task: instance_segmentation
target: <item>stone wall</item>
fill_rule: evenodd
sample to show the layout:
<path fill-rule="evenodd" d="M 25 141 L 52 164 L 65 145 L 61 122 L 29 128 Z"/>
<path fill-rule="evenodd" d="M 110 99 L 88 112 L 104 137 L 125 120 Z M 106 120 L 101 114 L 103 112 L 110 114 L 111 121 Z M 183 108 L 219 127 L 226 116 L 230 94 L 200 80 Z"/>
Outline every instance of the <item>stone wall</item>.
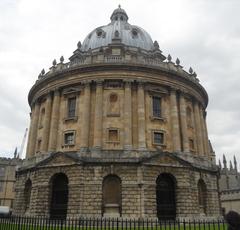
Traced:
<path fill-rule="evenodd" d="M 57 173 L 61 172 L 67 175 L 69 182 L 68 217 L 87 216 L 102 216 L 102 182 L 104 177 L 110 174 L 116 175 L 121 179 L 122 195 L 122 216 L 136 218 L 141 217 L 156 218 L 156 179 L 162 173 L 168 173 L 175 177 L 176 181 L 176 212 L 178 218 L 196 218 L 204 215 L 200 211 L 198 203 L 198 194 L 197 183 L 200 177 L 203 179 L 207 187 L 207 216 L 214 217 L 219 216 L 219 206 L 217 189 L 216 176 L 208 173 L 202 173 L 183 167 L 177 167 L 146 165 L 124 165 L 111 164 L 107 165 L 78 165 L 51 167 L 44 167 L 33 170 L 29 172 L 25 172 L 19 173 L 16 185 L 16 191 L 17 197 L 14 210 L 15 214 L 19 214 L 49 216 L 49 212 L 51 195 L 51 188 L 50 184 L 52 176 Z M 32 182 L 32 188 L 31 199 L 29 209 L 25 213 L 24 206 L 24 185 L 29 177 Z"/>

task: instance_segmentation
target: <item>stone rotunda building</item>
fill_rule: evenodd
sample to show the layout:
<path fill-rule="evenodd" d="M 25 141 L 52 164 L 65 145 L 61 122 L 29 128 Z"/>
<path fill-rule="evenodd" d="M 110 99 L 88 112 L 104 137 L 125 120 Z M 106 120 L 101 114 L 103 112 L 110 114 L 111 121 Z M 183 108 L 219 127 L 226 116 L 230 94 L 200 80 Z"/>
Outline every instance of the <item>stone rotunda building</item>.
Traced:
<path fill-rule="evenodd" d="M 190 67 L 189 74 L 182 67 L 178 58 L 174 64 L 170 55 L 166 58 L 162 53 L 157 42 L 153 42 L 149 34 L 140 27 L 129 24 L 126 12 L 119 7 L 111 14 L 111 21 L 108 25 L 99 27 L 90 32 L 82 43 L 80 42 L 66 64 L 62 56 L 59 63 L 54 60 L 53 65 L 48 72 L 42 71 L 29 93 L 29 102 L 31 109 L 31 120 L 26 158 L 22 166 L 17 172 L 15 214 L 54 217 L 70 217 L 89 216 L 173 219 L 180 218 L 214 217 L 219 216 L 219 201 L 217 179 L 218 173 L 213 152 L 209 143 L 206 122 L 206 110 L 209 97 Z"/>

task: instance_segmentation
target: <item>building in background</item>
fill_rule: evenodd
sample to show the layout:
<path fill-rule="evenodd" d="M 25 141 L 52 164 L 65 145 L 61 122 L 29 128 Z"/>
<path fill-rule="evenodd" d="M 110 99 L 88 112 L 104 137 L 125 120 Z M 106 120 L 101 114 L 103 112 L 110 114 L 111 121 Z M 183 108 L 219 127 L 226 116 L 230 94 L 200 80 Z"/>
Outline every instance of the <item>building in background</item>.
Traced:
<path fill-rule="evenodd" d="M 227 213 L 231 210 L 236 211 L 240 214 L 240 173 L 238 172 L 237 161 L 234 155 L 233 164 L 231 160 L 229 163 L 229 169 L 227 166 L 227 161 L 225 155 L 223 155 L 223 165 L 219 160 L 220 176 L 219 183 L 220 191 L 221 205 L 223 214 Z"/>
<path fill-rule="evenodd" d="M 128 23 L 128 15 L 120 7 L 111 14 L 109 25 L 99 27 L 90 32 L 82 43 L 78 42 L 77 48 L 67 63 L 62 56 L 59 63 L 55 60 L 49 71 L 42 71 L 29 93 L 29 102 L 31 109 L 31 120 L 26 158 L 21 168 L 17 171 L 15 213 L 21 215 L 43 215 L 51 218 L 89 216 L 145 218 L 157 218 L 162 219 L 218 217 L 220 213 L 218 185 L 218 168 L 215 163 L 215 156 L 209 144 L 206 122 L 207 93 L 200 83 L 191 67 L 188 72 L 183 69 L 178 58 L 173 62 L 171 55 L 166 58 L 160 49 L 157 41 L 153 42 L 151 36 L 143 29 Z"/>
<path fill-rule="evenodd" d="M 1 157 L 0 160 L 0 206 L 7 206 L 11 208 L 13 207 L 13 203 L 15 196 L 15 185 L 16 177 L 15 179 L 16 168 L 20 166 L 22 162 L 22 160 L 16 157 L 12 158 L 5 158 Z"/>

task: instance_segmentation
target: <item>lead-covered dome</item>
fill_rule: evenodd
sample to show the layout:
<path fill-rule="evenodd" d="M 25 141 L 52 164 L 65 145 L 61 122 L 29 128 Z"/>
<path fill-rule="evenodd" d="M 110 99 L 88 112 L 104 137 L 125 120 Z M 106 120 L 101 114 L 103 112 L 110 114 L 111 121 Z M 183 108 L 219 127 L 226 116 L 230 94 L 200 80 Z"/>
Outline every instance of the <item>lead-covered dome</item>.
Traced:
<path fill-rule="evenodd" d="M 143 29 L 137 26 L 128 23 L 128 17 L 125 11 L 119 5 L 119 9 L 115 9 L 110 18 L 111 19 L 111 23 L 105 26 L 102 26 L 95 29 L 90 33 L 88 35 L 85 39 L 80 50 L 84 51 L 88 51 L 90 49 L 94 49 L 106 46 L 110 45 L 109 44 L 118 42 L 130 47 L 135 47 L 143 49 L 149 51 L 154 49 L 154 44 L 149 34 Z"/>

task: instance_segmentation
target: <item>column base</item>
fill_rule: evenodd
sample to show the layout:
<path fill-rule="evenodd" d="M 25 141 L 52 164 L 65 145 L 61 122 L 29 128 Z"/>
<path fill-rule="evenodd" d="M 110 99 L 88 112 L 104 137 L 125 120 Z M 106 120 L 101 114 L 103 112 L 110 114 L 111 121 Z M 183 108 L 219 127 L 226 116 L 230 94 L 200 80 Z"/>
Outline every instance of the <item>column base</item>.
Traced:
<path fill-rule="evenodd" d="M 131 151 L 132 149 L 132 145 L 125 145 L 124 148 L 125 151 Z"/>

